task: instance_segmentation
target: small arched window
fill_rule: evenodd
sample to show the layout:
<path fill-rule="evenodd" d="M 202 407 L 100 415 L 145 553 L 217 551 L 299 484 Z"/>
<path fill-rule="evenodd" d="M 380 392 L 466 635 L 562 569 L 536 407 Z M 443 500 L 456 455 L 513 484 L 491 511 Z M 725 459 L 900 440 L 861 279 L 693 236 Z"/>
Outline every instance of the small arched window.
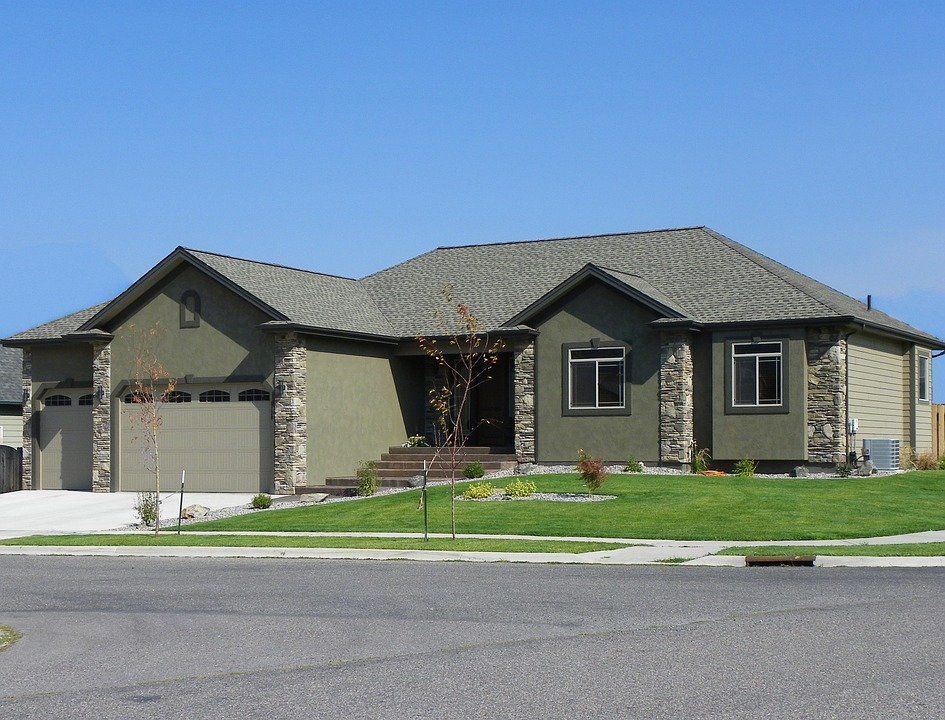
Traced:
<path fill-rule="evenodd" d="M 190 393 L 179 391 L 173 391 L 165 395 L 164 402 L 171 403 L 190 403 L 192 399 Z"/>
<path fill-rule="evenodd" d="M 220 402 L 230 402 L 230 394 L 227 392 L 219 390 L 209 390 L 199 394 L 199 401 L 203 403 Z"/>
<path fill-rule="evenodd" d="M 44 402 L 45 406 L 50 407 L 55 407 L 72 406 L 72 399 L 69 397 L 64 395 L 56 394 L 57 395 L 48 396 Z"/>
<path fill-rule="evenodd" d="M 201 311 L 201 302 L 200 297 L 195 290 L 187 290 L 182 294 L 180 302 L 180 328 L 184 329 L 189 328 L 199 328 Z"/>
<path fill-rule="evenodd" d="M 128 392 L 124 397 L 123 400 L 125 404 L 142 403 L 151 402 L 151 395 L 147 393 Z"/>
<path fill-rule="evenodd" d="M 86 394 L 78 397 L 78 406 L 89 406 L 93 405 L 93 394 Z"/>
<path fill-rule="evenodd" d="M 239 401 L 262 402 L 270 401 L 270 395 L 268 391 L 257 389 L 248 389 L 240 392 L 238 396 Z"/>

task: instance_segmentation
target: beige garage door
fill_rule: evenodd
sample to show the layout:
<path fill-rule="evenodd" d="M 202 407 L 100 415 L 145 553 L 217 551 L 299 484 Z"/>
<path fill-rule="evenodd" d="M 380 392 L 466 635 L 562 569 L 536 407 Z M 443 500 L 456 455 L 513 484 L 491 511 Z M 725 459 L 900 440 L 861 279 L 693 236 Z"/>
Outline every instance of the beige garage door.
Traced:
<path fill-rule="evenodd" d="M 39 415 L 40 487 L 45 490 L 59 489 L 68 490 L 92 490 L 92 444 L 91 396 L 72 391 L 52 391 L 45 395 Z"/>
<path fill-rule="evenodd" d="M 268 391 L 251 387 L 223 385 L 203 388 L 188 386 L 177 394 L 179 402 L 162 404 L 163 423 L 158 437 L 161 471 L 162 492 L 175 490 L 179 486 L 182 470 L 186 470 L 186 490 L 194 492 L 251 492 L 270 491 L 272 487 L 272 434 L 271 405 Z M 141 409 L 132 403 L 122 402 L 120 406 L 119 486 L 122 491 L 153 490 L 154 478 L 146 469 L 140 430 L 135 420 Z"/>

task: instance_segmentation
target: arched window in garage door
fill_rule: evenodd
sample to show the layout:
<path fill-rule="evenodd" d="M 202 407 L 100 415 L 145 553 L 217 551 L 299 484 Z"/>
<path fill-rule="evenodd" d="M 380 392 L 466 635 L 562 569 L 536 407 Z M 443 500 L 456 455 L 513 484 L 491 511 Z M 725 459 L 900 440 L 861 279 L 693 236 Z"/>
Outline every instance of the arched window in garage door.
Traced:
<path fill-rule="evenodd" d="M 209 390 L 199 394 L 199 402 L 203 403 L 230 402 L 230 395 L 228 392 L 220 390 Z"/>

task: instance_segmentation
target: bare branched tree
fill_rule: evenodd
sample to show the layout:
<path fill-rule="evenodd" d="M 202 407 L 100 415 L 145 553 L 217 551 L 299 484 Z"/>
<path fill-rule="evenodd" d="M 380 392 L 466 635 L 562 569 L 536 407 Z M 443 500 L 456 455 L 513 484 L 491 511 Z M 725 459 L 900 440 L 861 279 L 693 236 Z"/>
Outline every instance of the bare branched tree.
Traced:
<path fill-rule="evenodd" d="M 163 333 L 159 324 L 140 330 L 132 326 L 131 330 L 135 340 L 133 348 L 134 378 L 131 382 L 131 394 L 136 411 L 132 415 L 131 421 L 134 431 L 132 440 L 140 445 L 146 470 L 153 476 L 155 499 L 155 535 L 160 533 L 160 490 L 161 486 L 159 442 L 160 430 L 163 424 L 163 407 L 176 388 L 177 380 L 170 376 L 165 366 L 158 358 L 156 350 Z"/>
<path fill-rule="evenodd" d="M 457 472 L 462 452 L 471 433 L 481 424 L 488 423 L 488 419 L 481 420 L 473 425 L 468 420 L 472 392 L 476 387 L 490 379 L 504 345 L 501 339 L 492 340 L 480 322 L 467 305 L 457 300 L 452 287 L 447 285 L 441 289 L 442 298 L 455 316 L 447 320 L 440 312 L 439 317 L 444 326 L 450 329 L 442 342 L 434 337 L 417 336 L 418 344 L 435 366 L 436 379 L 427 399 L 436 419 L 436 427 L 439 437 L 430 465 L 439 462 L 444 454 L 450 470 L 451 526 L 452 539 L 456 539 L 456 507 L 455 503 Z"/>

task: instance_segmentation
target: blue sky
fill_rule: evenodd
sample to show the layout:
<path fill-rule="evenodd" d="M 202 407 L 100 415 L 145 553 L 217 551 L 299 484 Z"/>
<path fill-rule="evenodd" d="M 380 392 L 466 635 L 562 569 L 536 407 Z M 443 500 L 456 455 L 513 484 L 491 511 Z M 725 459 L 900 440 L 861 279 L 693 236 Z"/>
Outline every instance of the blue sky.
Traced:
<path fill-rule="evenodd" d="M 705 224 L 857 297 L 872 293 L 879 307 L 945 337 L 945 38 L 945 4 L 799 3 L 277 3 L 0 3 L 0 336 L 112 297 L 178 244 L 358 277 L 439 245 L 510 240 Z M 945 362 L 938 360 L 936 394 L 945 398 Z"/>

